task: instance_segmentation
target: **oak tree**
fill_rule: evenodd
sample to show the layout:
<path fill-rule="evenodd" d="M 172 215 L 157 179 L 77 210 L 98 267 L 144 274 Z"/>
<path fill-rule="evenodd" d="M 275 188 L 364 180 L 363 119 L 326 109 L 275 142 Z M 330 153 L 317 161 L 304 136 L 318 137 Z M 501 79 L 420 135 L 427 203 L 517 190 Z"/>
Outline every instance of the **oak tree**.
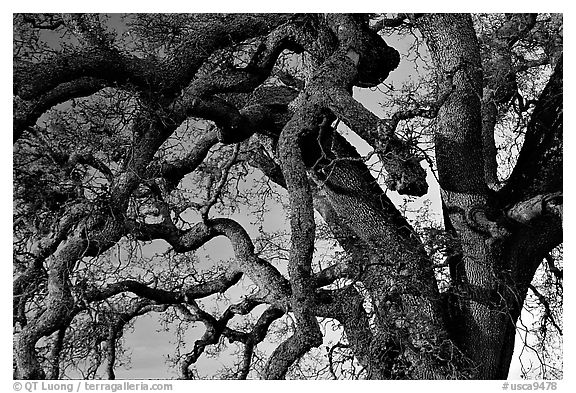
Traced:
<path fill-rule="evenodd" d="M 14 374 L 19 379 L 61 378 L 72 369 L 82 378 L 115 377 L 115 368 L 126 360 L 121 336 L 137 317 L 156 311 L 169 319 L 204 324 L 203 335 L 176 358 L 182 378 L 194 378 L 193 365 L 203 354 L 226 340 L 241 344 L 233 377 L 285 378 L 302 357 L 323 343 L 324 321 L 332 321 L 342 333 L 342 341 L 328 351 L 330 371 L 335 375 L 334 353 L 342 349 L 367 379 L 506 379 L 514 350 L 516 326 L 530 288 L 544 307 L 544 314 L 561 335 L 553 288 L 561 288 L 562 196 L 562 17 L 554 14 L 194 14 L 96 15 L 14 14 L 13 140 L 14 180 Z M 438 183 L 443 226 L 434 228 L 416 224 L 390 198 L 400 194 L 416 202 L 428 193 L 431 180 Z M 232 214 L 247 206 L 261 229 L 270 209 L 286 215 L 289 235 L 284 251 L 264 229 L 259 236 Z M 233 246 L 234 258 L 209 266 L 194 252 L 222 236 Z M 249 286 L 250 290 L 219 312 L 209 309 L 202 300 Z M 259 357 L 257 346 L 278 329 L 281 340 L 265 360 Z M 371 88 L 383 109 L 377 115 L 356 98 Z M 420 67 L 415 76 L 389 78 L 390 73 L 406 61 Z M 320 263 L 318 254 L 328 249 Z"/>

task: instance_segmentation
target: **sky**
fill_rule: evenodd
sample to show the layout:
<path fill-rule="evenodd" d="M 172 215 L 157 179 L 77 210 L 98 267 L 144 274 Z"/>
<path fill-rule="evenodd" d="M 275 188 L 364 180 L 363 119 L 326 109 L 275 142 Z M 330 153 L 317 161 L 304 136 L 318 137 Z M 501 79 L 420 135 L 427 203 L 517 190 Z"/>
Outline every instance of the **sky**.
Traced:
<path fill-rule="evenodd" d="M 156 332 L 155 323 L 144 319 L 138 322 L 134 334 L 127 335 L 127 339 L 133 341 L 133 367 L 130 375 L 125 376 L 131 378 L 146 378 L 157 374 L 156 370 L 165 364 L 160 354 L 165 352 L 171 353 L 174 347 L 169 343 L 171 335 Z M 128 5 L 123 2 L 123 6 L 119 6 L 118 2 L 98 2 L 98 8 L 104 7 L 108 10 L 120 10 L 117 8 L 136 8 L 141 7 L 156 11 L 173 10 L 181 10 L 182 4 L 171 6 L 167 2 L 155 3 L 148 5 Z M 36 3 L 25 2 L 17 4 L 18 10 L 14 4 L 8 6 L 10 12 L 23 10 L 29 11 L 45 9 L 47 3 Z M 11 33 L 7 31 L 11 24 L 11 17 L 5 12 L 1 16 L 5 18 L 3 25 L 6 30 L 3 35 L 3 43 L 6 54 L 11 48 Z M 7 85 L 1 90 L 5 92 L 10 88 L 7 84 L 12 82 L 8 77 L 11 69 L 11 62 L 8 56 L 4 56 L 3 63 L 5 76 L 1 81 Z M 7 182 L 11 177 L 11 163 L 7 152 L 1 156 L 4 160 L 2 167 L 3 180 Z M 566 91 L 566 105 L 571 107 L 573 103 L 573 80 L 566 74 L 566 83 L 569 88 Z M 7 101 L 12 99 L 6 93 L 6 103 L 3 107 L 3 117 L 6 125 L 11 124 L 11 105 Z M 566 207 L 567 239 L 573 234 L 571 226 L 573 210 L 568 203 Z M 10 224 L 8 208 L 11 204 L 10 195 L 6 195 L 4 201 L 2 212 L 5 216 L 4 223 Z M 574 25 L 569 22 L 571 18 L 566 15 L 566 45 L 569 49 L 572 36 L 571 31 Z M 573 325 L 573 318 L 569 307 L 567 307 L 565 318 L 565 331 L 570 332 Z M 94 7 L 94 4 L 82 4 L 78 2 L 69 2 L 65 10 L 78 10 L 78 6 L 83 9 Z M 12 228 L 5 224 L 2 229 L 6 231 L 6 236 L 1 237 L 6 243 L 3 249 L 6 254 L 6 260 L 10 260 L 6 252 L 12 248 L 8 243 L 8 231 Z M 4 370 L 11 370 L 12 361 L 7 347 L 2 365 Z M 436 3 L 435 10 L 453 10 L 455 5 L 448 3 Z M 573 135 L 566 133 L 566 151 L 573 151 Z M 523 2 L 522 9 L 542 7 L 542 2 Z M 566 129 L 572 129 L 573 116 L 574 112 L 569 110 L 566 119 Z M 566 154 L 566 165 L 569 169 L 574 167 L 573 154 Z M 573 251 L 569 243 L 565 246 L 565 260 L 570 260 Z M 569 350 L 565 350 L 566 368 L 574 362 Z M 7 282 L 3 287 L 5 299 L 11 299 L 10 286 Z M 11 330 L 8 326 L 5 331 L 5 341 L 11 346 Z M 494 7 L 502 6 L 502 2 L 482 2 L 484 7 Z M 360 94 L 358 98 L 367 106 L 375 110 L 371 105 L 369 97 L 365 98 Z M 573 295 L 571 288 L 567 285 L 565 294 L 567 303 Z M 573 60 L 571 51 L 567 51 L 565 62 L 571 64 Z M 372 10 L 383 8 L 380 3 L 371 3 Z M 573 344 L 569 334 L 565 342 L 565 348 Z M 571 267 L 566 263 L 566 276 L 570 279 Z M 10 301 L 4 303 L 6 313 L 10 312 Z M 572 198 L 572 188 L 568 185 L 565 190 Z M 330 11 L 338 7 L 334 4 L 330 4 Z M 290 8 L 296 7 L 295 2 L 290 2 Z M 423 2 L 421 6 L 427 7 L 427 3 Z M 5 274 L 7 281 L 11 275 Z M 52 10 L 55 3 L 50 3 Z M 511 376 L 516 371 L 511 369 Z M 361 10 L 362 6 L 358 6 L 357 10 Z M 121 369 L 117 371 L 120 377 Z M 547 2 L 549 8 L 551 3 Z M 572 377 L 567 375 L 567 379 Z"/>

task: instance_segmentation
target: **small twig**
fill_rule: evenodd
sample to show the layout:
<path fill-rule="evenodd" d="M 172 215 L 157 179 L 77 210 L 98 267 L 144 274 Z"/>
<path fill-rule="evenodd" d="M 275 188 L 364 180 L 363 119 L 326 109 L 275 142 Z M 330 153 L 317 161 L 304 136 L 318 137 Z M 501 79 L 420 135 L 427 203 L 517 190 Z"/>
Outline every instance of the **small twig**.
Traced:
<path fill-rule="evenodd" d="M 549 303 L 545 296 L 538 291 L 532 284 L 529 284 L 529 287 L 534 294 L 542 305 L 544 307 L 545 311 L 544 317 L 549 320 L 556 329 L 560 335 L 560 336 L 564 336 L 562 330 L 558 325 L 555 320 L 552 314 Z"/>
<path fill-rule="evenodd" d="M 554 258 L 549 254 L 545 256 L 545 257 L 548 267 L 550 271 L 558 280 L 562 281 L 563 279 L 563 270 L 562 270 L 557 267 L 556 267 Z"/>

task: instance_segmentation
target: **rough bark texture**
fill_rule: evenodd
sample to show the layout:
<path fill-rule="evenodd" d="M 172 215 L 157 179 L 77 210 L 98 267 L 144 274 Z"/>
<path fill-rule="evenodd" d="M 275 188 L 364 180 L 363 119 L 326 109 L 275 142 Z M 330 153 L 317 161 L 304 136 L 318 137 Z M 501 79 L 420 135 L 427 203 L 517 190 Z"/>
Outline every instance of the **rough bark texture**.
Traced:
<path fill-rule="evenodd" d="M 184 321 L 203 324 L 207 329 L 179 363 L 182 379 L 194 378 L 192 367 L 207 347 L 225 338 L 244 345 L 236 376 L 245 380 L 252 370 L 255 352 L 273 322 L 287 313 L 294 317 L 293 331 L 274 351 L 261 372 L 265 379 L 285 378 L 293 365 L 323 340 L 318 318 L 331 318 L 339 322 L 354 356 L 371 379 L 506 378 L 514 346 L 515 326 L 535 270 L 552 249 L 562 241 L 562 52 L 559 40 L 547 38 L 545 57 L 531 61 L 512 52 L 515 44 L 525 39 L 544 40 L 541 24 L 533 14 L 503 15 L 503 22 L 488 33 L 477 34 L 469 14 L 403 14 L 378 22 L 375 27 L 411 25 L 424 35 L 437 77 L 439 95 L 425 107 L 402 109 L 382 120 L 353 98 L 353 87 L 377 87 L 398 65 L 401 57 L 370 26 L 367 14 L 232 15 L 192 15 L 181 27 L 179 15 L 164 16 L 170 21 L 156 26 L 165 43 L 132 41 L 146 56 L 135 55 L 110 34 L 98 15 L 37 15 L 16 15 L 22 38 L 29 29 L 64 31 L 75 36 L 74 45 L 34 57 L 25 55 L 37 49 L 33 42 L 23 46 L 14 63 L 14 135 L 17 244 L 15 248 L 14 311 L 16 376 L 22 379 L 58 378 L 72 324 L 112 303 L 106 328 L 96 343 L 106 345 L 106 377 L 114 380 L 119 340 L 130 321 L 149 312 L 172 310 Z M 446 231 L 456 239 L 450 255 L 450 288 L 441 293 L 432 261 L 416 231 L 391 201 L 360 155 L 335 125 L 341 121 L 371 146 L 385 169 L 388 189 L 419 197 L 429 190 L 417 145 L 396 133 L 400 123 L 416 117 L 434 118 L 434 146 Z M 218 201 L 229 197 L 231 170 L 242 159 L 288 192 L 290 237 L 287 278 L 270 262 L 257 253 L 247 230 L 234 219 L 212 216 Z M 140 242 L 162 240 L 170 246 L 170 255 L 191 253 L 219 235 L 229 239 L 236 259 L 219 272 L 196 281 L 121 279 L 113 274 L 101 283 L 80 269 L 91 258 L 98 261 L 125 238 Z M 528 116 L 518 92 L 517 72 L 545 64 L 554 67 L 550 78 L 535 104 L 516 166 L 504 185 L 498 180 L 494 131 L 500 115 L 515 103 Z M 100 136 L 91 134 L 96 127 L 60 125 L 60 131 L 42 126 L 40 119 L 60 104 L 75 106 L 75 99 L 103 92 L 120 92 L 131 97 L 125 109 L 131 119 Z M 347 256 L 322 270 L 314 271 L 316 225 L 315 208 Z M 259 289 L 217 316 L 201 308 L 197 300 L 228 290 L 246 276 Z M 211 123 L 208 128 L 192 129 L 194 144 L 175 160 L 168 154 L 180 126 L 198 118 Z M 210 182 L 207 201 L 175 203 L 184 184 L 201 172 Z M 250 326 L 240 329 L 231 328 L 232 317 L 246 315 L 262 304 L 269 305 Z M 188 208 L 196 208 L 200 221 L 183 226 L 180 214 Z M 309 69 L 293 74 L 288 60 L 301 55 Z M 38 356 L 45 337 L 53 337 L 47 361 Z M 144 206 L 157 210 L 153 221 L 138 209 Z M 86 129 L 86 141 L 68 138 Z M 337 289 L 328 286 L 343 279 L 347 284 Z M 225 162 L 218 167 L 209 161 L 215 156 Z M 150 21 L 144 17 L 140 29 L 148 30 Z M 119 302 L 126 293 L 133 303 Z M 226 145 L 236 146 L 229 155 Z"/>
<path fill-rule="evenodd" d="M 461 257 L 452 277 L 456 286 L 457 310 L 451 321 L 454 341 L 477 366 L 476 375 L 481 378 L 495 379 L 506 378 L 511 358 L 515 333 L 515 327 L 525 295 L 526 280 L 533 277 L 534 265 L 541 263 L 542 255 L 533 255 L 531 251 L 522 257 L 509 253 L 530 236 L 524 227 L 511 232 L 487 216 L 502 200 L 489 198 L 488 185 L 484 179 L 484 162 L 493 179 L 491 148 L 492 142 L 482 142 L 482 133 L 493 132 L 494 110 L 493 103 L 484 101 L 484 119 L 481 115 L 482 83 L 482 65 L 471 19 L 466 15 L 434 15 L 419 19 L 419 25 L 428 42 L 441 84 L 450 72 L 455 88 L 438 114 L 438 127 L 436 135 L 436 152 L 447 227 L 455 231 L 461 243 Z M 550 105 L 549 91 L 558 77 L 558 69 L 541 97 L 539 105 Z M 490 75 L 500 81 L 509 77 L 506 67 L 490 64 L 484 72 L 491 72 L 490 67 L 495 67 L 503 76 L 494 75 L 493 69 Z M 527 140 L 518 162 L 539 149 Z M 552 137 L 557 126 L 542 132 L 541 137 Z M 551 184 L 557 176 L 547 177 L 546 184 L 556 191 L 560 188 Z M 557 245 L 558 237 L 547 233 L 545 237 Z M 546 113 L 561 117 L 561 110 L 556 109 Z M 499 198 L 511 197 L 504 190 Z M 498 87 L 507 88 L 501 81 Z M 512 198 L 517 203 L 522 198 Z M 535 161 L 541 154 L 535 153 Z"/>

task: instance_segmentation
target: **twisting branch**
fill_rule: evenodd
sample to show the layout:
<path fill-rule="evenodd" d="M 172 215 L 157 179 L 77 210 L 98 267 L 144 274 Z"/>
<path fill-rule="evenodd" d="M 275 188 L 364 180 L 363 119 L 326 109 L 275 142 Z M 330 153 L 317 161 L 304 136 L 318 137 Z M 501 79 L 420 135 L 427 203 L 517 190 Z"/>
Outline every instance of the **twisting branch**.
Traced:
<path fill-rule="evenodd" d="M 164 76 L 163 80 L 164 88 L 169 95 L 176 95 L 186 88 L 197 72 L 213 53 L 222 48 L 230 47 L 249 39 L 269 34 L 275 29 L 289 22 L 291 14 L 269 14 L 199 14 L 195 16 L 194 26 L 188 35 L 177 48 L 175 48 L 169 57 L 170 61 L 165 64 L 160 74 Z"/>
<path fill-rule="evenodd" d="M 288 23 L 279 26 L 262 39 L 253 52 L 245 67 L 240 68 L 229 65 L 219 66 L 215 71 L 207 73 L 194 80 L 183 90 L 183 95 L 193 95 L 200 98 L 208 97 L 216 93 L 239 92 L 250 93 L 267 78 L 281 53 L 286 49 L 291 49 L 297 52 L 301 52 L 302 48 L 296 44 L 296 38 L 303 35 L 300 28 L 294 23 Z"/>
<path fill-rule="evenodd" d="M 148 171 L 150 178 L 158 174 L 166 180 L 168 192 L 174 190 L 182 179 L 188 174 L 194 171 L 206 157 L 209 151 L 218 141 L 218 133 L 215 128 L 211 128 L 202 135 L 194 145 L 190 147 L 188 154 L 184 158 L 171 162 L 154 162 L 149 166 Z"/>
<path fill-rule="evenodd" d="M 388 69 L 375 71 L 367 67 L 361 75 L 355 70 L 359 63 L 358 53 L 352 48 L 354 33 L 361 34 L 349 15 L 329 15 L 328 19 L 335 31 L 344 35 L 340 40 L 340 47 L 332 54 L 312 77 L 308 86 L 297 101 L 294 115 L 282 130 L 279 140 L 279 155 L 281 168 L 289 195 L 290 207 L 291 245 L 288 268 L 292 290 L 291 305 L 295 315 L 296 327 L 295 333 L 275 349 L 266 366 L 266 378 L 271 379 L 283 378 L 291 365 L 313 347 L 321 345 L 322 337 L 319 326 L 313 311 L 314 294 L 311 275 L 311 263 L 314 249 L 315 227 L 312 194 L 302 151 L 301 141 L 311 134 L 314 138 L 330 116 L 327 110 L 326 94 L 331 91 L 325 88 L 333 76 L 337 80 L 341 88 L 350 88 L 353 83 L 362 84 L 375 83 L 387 75 Z M 381 41 L 376 54 L 384 56 L 388 47 Z M 333 73 L 337 70 L 342 71 L 338 76 Z M 366 46 L 366 42 L 356 44 Z"/>
<path fill-rule="evenodd" d="M 106 339 L 106 371 L 107 379 L 111 380 L 115 380 L 115 373 L 114 371 L 116 359 L 116 348 L 118 339 L 122 336 L 125 326 L 136 317 L 144 315 L 150 312 L 163 312 L 167 310 L 168 306 L 166 305 L 158 305 L 148 299 L 144 299 L 138 301 L 130 306 L 128 309 L 115 315 L 113 320 L 108 327 L 108 331 Z"/>
<path fill-rule="evenodd" d="M 19 379 L 41 379 L 45 378 L 45 373 L 38 359 L 35 355 L 35 344 L 42 338 L 50 335 L 60 329 L 65 328 L 73 315 L 74 307 L 74 300 L 70 290 L 69 276 L 74 264 L 83 254 L 86 248 L 86 241 L 77 237 L 70 237 L 65 243 L 52 257 L 52 261 L 48 275 L 48 294 L 46 302 L 46 309 L 34 323 L 29 323 L 23 328 L 15 345 L 15 350 L 19 375 Z"/>
<path fill-rule="evenodd" d="M 60 359 L 65 337 L 66 329 L 65 327 L 61 327 L 55 334 L 53 341 L 52 346 L 49 357 L 49 368 L 47 374 L 47 379 L 54 379 L 52 380 L 60 379 Z"/>
<path fill-rule="evenodd" d="M 153 74 L 154 70 L 150 63 L 133 56 L 121 53 L 114 49 L 87 47 L 71 53 L 62 54 L 49 60 L 38 63 L 16 63 L 14 71 L 14 94 L 25 100 L 32 100 L 50 92 L 61 84 L 85 78 L 93 78 L 107 81 L 107 83 L 115 83 L 124 84 L 129 78 L 131 83 L 144 89 L 148 87 L 146 80 L 148 76 Z"/>
<path fill-rule="evenodd" d="M 174 251 L 180 253 L 195 250 L 213 238 L 222 235 L 229 239 L 233 247 L 236 258 L 238 269 L 243 272 L 258 286 L 262 296 L 266 297 L 270 302 L 283 309 L 291 295 L 289 283 L 276 268 L 267 261 L 259 257 L 255 253 L 252 241 L 244 228 L 234 220 L 227 218 L 215 218 L 207 221 L 198 223 L 187 230 L 179 230 L 174 225 L 160 224 L 147 224 L 126 220 L 126 226 L 128 231 L 139 240 L 164 239 L 173 247 Z"/>
<path fill-rule="evenodd" d="M 264 340 L 271 324 L 276 320 L 285 314 L 285 310 L 282 310 L 275 307 L 268 307 L 261 315 L 249 333 L 244 333 L 233 331 L 229 328 L 225 328 L 223 333 L 231 342 L 236 341 L 241 341 L 245 345 L 242 357 L 241 365 L 238 374 L 237 378 L 241 380 L 246 379 L 249 372 L 254 351 L 257 345 Z"/>
<path fill-rule="evenodd" d="M 350 347 L 349 345 L 338 342 L 331 347 L 328 352 L 329 370 L 331 374 L 335 380 L 338 379 L 334 366 L 334 362 L 333 358 L 335 350 L 338 349 L 349 349 Z"/>
<path fill-rule="evenodd" d="M 296 332 L 275 350 L 267 363 L 265 375 L 267 379 L 278 379 L 283 378 L 291 365 L 311 348 L 320 345 L 322 341 L 322 335 L 317 321 L 312 311 L 312 304 L 314 296 L 313 289 L 310 282 L 311 276 L 311 263 L 314 249 L 315 227 L 312 196 L 299 142 L 303 132 L 316 124 L 318 115 L 314 107 L 305 104 L 297 110 L 294 116 L 286 125 L 280 136 L 279 149 L 282 172 L 284 176 L 289 194 L 291 213 L 290 217 L 291 235 L 291 246 L 288 267 L 292 292 L 291 304 L 295 314 L 296 324 Z"/>
<path fill-rule="evenodd" d="M 217 293 L 222 293 L 237 283 L 242 276 L 242 273 L 234 269 L 228 269 L 224 274 L 212 280 L 203 283 L 188 287 L 182 290 L 169 290 L 151 287 L 144 283 L 133 280 L 126 280 L 111 284 L 101 289 L 91 289 L 87 291 L 84 297 L 87 302 L 92 302 L 101 301 L 109 298 L 121 293 L 128 292 L 132 293 L 138 296 L 155 302 L 159 304 L 174 304 L 186 302 L 189 299 L 199 299 Z"/>
<path fill-rule="evenodd" d="M 195 363 L 202 353 L 207 345 L 216 344 L 221 336 L 217 326 L 217 320 L 211 315 L 200 308 L 194 301 L 189 301 L 187 307 L 183 305 L 177 305 L 176 308 L 184 317 L 187 321 L 192 322 L 202 321 L 206 329 L 202 337 L 195 342 L 193 350 L 186 355 L 180 366 L 182 378 L 185 379 L 193 379 L 193 376 L 189 368 L 193 363 Z"/>
<path fill-rule="evenodd" d="M 24 100 L 19 96 L 14 97 L 13 104 L 13 143 L 16 143 L 23 133 L 35 124 L 42 114 L 57 104 L 74 98 L 91 95 L 111 84 L 102 79 L 87 77 L 83 77 L 69 82 L 62 83 L 44 94 L 40 95 L 36 98 L 28 100 Z"/>
<path fill-rule="evenodd" d="M 245 379 L 248 373 L 252 354 L 254 347 L 264 339 L 271 323 L 283 315 L 285 311 L 271 306 L 262 313 L 252 330 L 248 333 L 237 331 L 227 327 L 227 323 L 236 315 L 246 315 L 254 309 L 260 303 L 251 298 L 247 298 L 240 303 L 232 305 L 217 319 L 200 308 L 197 303 L 191 300 L 187 302 L 187 306 L 177 304 L 176 309 L 180 311 L 186 320 L 193 322 L 201 321 L 205 325 L 206 329 L 202 337 L 195 342 L 194 349 L 186 355 L 180 366 L 183 379 L 191 379 L 192 375 L 189 368 L 192 364 L 196 362 L 208 345 L 217 344 L 222 336 L 228 337 L 230 342 L 241 341 L 246 345 L 243 357 L 243 366 L 240 372 L 239 379 Z"/>
<path fill-rule="evenodd" d="M 208 214 L 211 207 L 215 205 L 220 197 L 225 185 L 228 180 L 228 175 L 232 167 L 236 162 L 240 148 L 240 144 L 235 144 L 232 155 L 229 160 L 224 166 L 221 170 L 220 180 L 212 196 L 204 205 L 200 210 L 200 212 L 202 219 L 205 223 L 208 221 Z"/>

